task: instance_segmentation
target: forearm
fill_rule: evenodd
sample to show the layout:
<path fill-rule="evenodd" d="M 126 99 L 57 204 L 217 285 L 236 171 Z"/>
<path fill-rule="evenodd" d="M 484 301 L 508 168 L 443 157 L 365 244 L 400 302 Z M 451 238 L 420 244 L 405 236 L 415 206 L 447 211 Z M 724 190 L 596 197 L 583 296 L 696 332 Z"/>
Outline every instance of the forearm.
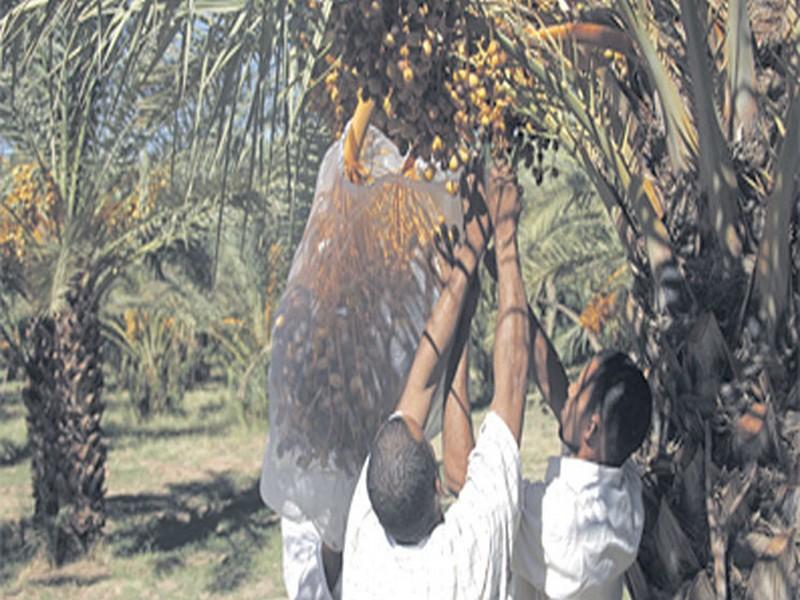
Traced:
<path fill-rule="evenodd" d="M 557 418 L 559 418 L 568 393 L 568 382 L 565 370 L 553 345 L 533 313 L 532 309 L 528 305 L 528 313 L 530 325 L 531 354 L 530 371 L 531 377 Z"/>
<path fill-rule="evenodd" d="M 558 417 L 567 398 L 569 384 L 564 367 L 551 341 L 540 324 L 529 304 L 528 312 L 530 327 L 531 353 L 530 357 L 529 374 L 553 412 Z M 487 264 L 488 270 L 497 282 L 497 262 L 493 254 Z"/>
<path fill-rule="evenodd" d="M 396 409 L 414 420 L 423 428 L 426 421 L 435 388 L 446 366 L 448 353 L 453 341 L 458 324 L 471 277 L 477 266 L 479 258 L 474 250 L 465 245 L 459 247 L 455 254 L 456 263 L 453 268 L 447 283 L 427 322 L 409 372 L 405 387 Z"/>
<path fill-rule="evenodd" d="M 530 356 L 530 333 L 527 301 L 522 280 L 516 237 L 512 228 L 504 228 L 497 232 L 495 245 L 498 268 L 498 312 L 493 361 L 495 380 L 495 391 L 491 408 L 505 421 L 518 443 L 520 439 L 527 386 L 527 378 Z"/>
<path fill-rule="evenodd" d="M 443 448 L 444 472 L 445 484 L 448 490 L 455 495 L 459 493 L 465 481 L 469 455 L 474 445 L 474 437 L 472 424 L 468 386 L 468 340 L 465 340 L 452 383 L 445 402 L 442 442 Z M 469 332 L 469 323 L 466 323 L 466 331 Z"/>

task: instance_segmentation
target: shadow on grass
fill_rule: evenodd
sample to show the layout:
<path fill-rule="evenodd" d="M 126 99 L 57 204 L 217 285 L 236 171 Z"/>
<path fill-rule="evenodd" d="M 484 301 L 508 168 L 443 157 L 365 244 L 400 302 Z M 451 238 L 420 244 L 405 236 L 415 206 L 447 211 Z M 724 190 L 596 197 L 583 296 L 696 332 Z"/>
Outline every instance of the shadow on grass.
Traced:
<path fill-rule="evenodd" d="M 7 421 L 13 419 L 24 418 L 24 407 L 21 396 L 21 392 L 13 391 L 0 390 L 0 421 Z"/>
<path fill-rule="evenodd" d="M 8 421 L 14 419 L 23 418 L 22 409 L 13 406 L 0 401 L 0 422 Z"/>
<path fill-rule="evenodd" d="M 117 448 L 136 445 L 143 441 L 154 441 L 165 440 L 202 435 L 207 436 L 217 436 L 225 434 L 229 428 L 230 424 L 219 424 L 208 426 L 167 427 L 148 429 L 138 425 L 120 425 L 113 423 L 108 423 L 103 426 L 104 431 L 112 446 Z"/>
<path fill-rule="evenodd" d="M 8 467 L 15 466 L 31 457 L 30 444 L 26 443 L 22 445 L 3 439 L 0 442 L 0 467 Z"/>
<path fill-rule="evenodd" d="M 6 521 L 0 522 L 0 586 L 4 586 L 17 575 L 20 569 L 32 559 L 40 547 L 40 542 L 28 518 L 20 521 Z"/>
<path fill-rule="evenodd" d="M 184 561 L 180 557 L 174 556 L 166 556 L 168 557 L 160 558 L 154 561 L 154 573 L 160 577 L 167 576 L 185 565 Z"/>
<path fill-rule="evenodd" d="M 210 592 L 219 593 L 235 590 L 248 579 L 253 571 L 255 557 L 264 546 L 267 537 L 278 521 L 277 516 L 263 505 L 259 495 L 257 480 L 243 488 L 237 488 L 228 474 L 221 474 L 209 480 L 170 485 L 167 494 L 125 495 L 110 496 L 107 501 L 109 516 L 121 524 L 107 538 L 116 555 L 123 556 L 152 553 L 156 555 L 153 568 L 157 575 L 167 575 L 183 567 L 182 553 L 203 550 L 223 554 L 223 559 L 212 568 Z"/>
<path fill-rule="evenodd" d="M 199 418 L 203 419 L 221 412 L 225 407 L 225 403 L 221 402 L 214 402 L 208 403 L 200 407 L 198 414 Z"/>
<path fill-rule="evenodd" d="M 44 578 L 31 580 L 32 585 L 43 587 L 57 587 L 65 585 L 70 585 L 80 587 L 88 587 L 105 580 L 110 579 L 108 575 L 87 576 L 71 575 L 60 575 Z"/>

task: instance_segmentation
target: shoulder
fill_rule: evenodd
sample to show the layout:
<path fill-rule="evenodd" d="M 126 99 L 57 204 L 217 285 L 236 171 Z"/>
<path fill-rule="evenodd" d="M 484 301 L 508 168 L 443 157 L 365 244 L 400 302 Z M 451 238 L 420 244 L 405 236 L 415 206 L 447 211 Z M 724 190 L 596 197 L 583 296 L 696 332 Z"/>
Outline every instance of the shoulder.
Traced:
<path fill-rule="evenodd" d="M 372 509 L 367 489 L 367 473 L 369 465 L 369 455 L 363 465 L 356 484 L 351 501 L 350 508 L 350 515 L 370 512 Z"/>
<path fill-rule="evenodd" d="M 346 525 L 344 552 L 346 556 L 356 554 L 368 542 L 364 541 L 370 536 L 370 531 L 380 526 L 369 499 L 366 482 L 366 475 L 369 462 L 368 457 L 363 466 L 352 497 Z"/>
<path fill-rule="evenodd" d="M 520 486 L 521 482 L 519 452 L 515 439 L 505 423 L 491 411 L 482 424 L 477 443 L 469 458 L 466 480 L 458 498 L 446 513 L 444 523 L 433 532 L 431 539 L 438 547 L 446 549 L 445 559 L 456 565 L 464 565 L 469 576 L 457 585 L 470 590 L 492 590 L 492 597 L 503 596 L 507 593 L 507 575 L 510 568 L 511 552 L 519 521 Z M 473 593 L 463 597 L 480 597 Z"/>
<path fill-rule="evenodd" d="M 542 509 L 546 513 L 547 529 L 560 529 L 577 528 L 583 531 L 594 525 L 618 528 L 620 520 L 627 521 L 631 517 L 642 512 L 641 483 L 636 466 L 631 460 L 620 467 L 610 467 L 575 458 L 562 457 L 551 460 L 548 469 Z"/>
<path fill-rule="evenodd" d="M 493 412 L 489 412 L 482 423 L 476 444 L 469 456 L 465 482 L 458 499 L 452 508 L 471 504 L 473 510 L 481 511 L 492 510 L 499 506 L 505 506 L 511 503 L 515 511 L 518 504 L 521 473 L 519 449 L 513 436 L 504 421 Z"/>
<path fill-rule="evenodd" d="M 632 458 L 628 458 L 621 467 L 623 479 L 623 484 L 628 494 L 641 496 L 642 490 L 642 485 L 640 469 L 636 462 Z"/>
<path fill-rule="evenodd" d="M 643 512 L 641 496 L 641 483 L 634 465 L 624 465 L 618 469 L 590 464 L 581 464 L 574 459 L 563 459 L 561 474 L 549 483 L 543 499 L 542 530 L 542 542 L 548 561 L 554 570 L 579 582 L 595 585 L 623 572 L 635 558 L 641 537 L 643 522 Z"/>
<path fill-rule="evenodd" d="M 371 597 L 374 577 L 365 577 L 365 569 L 386 570 L 384 562 L 391 553 L 389 542 L 371 506 L 366 487 L 367 460 L 362 469 L 352 500 L 347 522 L 343 557 L 342 588 L 344 596 L 350 598 L 362 598 Z"/>
<path fill-rule="evenodd" d="M 486 416 L 481 426 L 476 444 L 469 457 L 468 470 L 478 468 L 484 465 L 495 467 L 501 465 L 513 470 L 518 477 L 521 466 L 519 447 L 512 433 L 504 421 L 491 410 Z"/>

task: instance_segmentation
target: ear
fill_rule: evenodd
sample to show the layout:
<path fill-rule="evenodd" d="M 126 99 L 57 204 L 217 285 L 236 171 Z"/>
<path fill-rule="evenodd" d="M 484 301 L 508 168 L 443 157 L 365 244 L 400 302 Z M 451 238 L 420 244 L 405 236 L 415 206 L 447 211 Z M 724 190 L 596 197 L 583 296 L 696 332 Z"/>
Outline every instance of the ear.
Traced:
<path fill-rule="evenodd" d="M 597 446 L 599 444 L 600 416 L 598 412 L 594 412 L 590 417 L 583 428 L 582 435 L 583 441 L 586 446 L 593 447 Z"/>
<path fill-rule="evenodd" d="M 439 495 L 443 495 L 443 492 L 442 485 L 438 476 L 435 479 L 435 489 L 437 494 Z"/>

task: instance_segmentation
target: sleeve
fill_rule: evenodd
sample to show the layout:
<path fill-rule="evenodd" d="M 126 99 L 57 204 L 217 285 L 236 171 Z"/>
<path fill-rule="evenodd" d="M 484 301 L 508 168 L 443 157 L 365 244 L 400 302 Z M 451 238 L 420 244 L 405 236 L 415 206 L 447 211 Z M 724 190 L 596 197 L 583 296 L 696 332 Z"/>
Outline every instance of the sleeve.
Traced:
<path fill-rule="evenodd" d="M 547 519 L 543 524 L 542 542 L 546 549 L 544 556 L 547 566 L 544 590 L 548 596 L 555 599 L 573 597 L 588 588 L 600 587 L 619 578 L 636 558 L 643 525 L 643 515 L 641 495 L 641 484 L 636 473 L 629 470 L 624 475 L 622 486 L 608 489 L 602 498 L 579 498 L 571 510 L 571 514 L 566 514 L 564 499 L 569 494 L 565 481 L 557 481 L 549 486 L 543 500 L 543 513 Z"/>
<path fill-rule="evenodd" d="M 586 529 L 592 525 L 585 518 L 588 507 L 581 504 L 574 491 L 565 481 L 562 476 L 553 479 L 545 489 L 541 502 L 541 531 L 540 544 L 544 566 L 541 574 L 542 583 L 541 587 L 547 596 L 557 599 L 568 598 L 579 593 L 587 583 L 586 568 L 588 555 L 592 551 L 581 542 L 595 535 Z"/>
<path fill-rule="evenodd" d="M 309 521 L 293 521 L 282 517 L 281 522 L 281 529 L 283 545 L 283 570 L 284 582 L 288 598 L 295 600 L 332 600 L 332 596 L 327 586 L 321 554 L 321 538 L 313 524 Z"/>
<path fill-rule="evenodd" d="M 463 572 L 469 576 L 458 582 L 465 597 L 504 597 L 508 595 L 511 563 L 511 553 L 517 526 L 519 509 L 520 465 L 519 449 L 513 436 L 504 421 L 491 411 L 482 425 L 476 446 L 470 454 L 465 483 L 458 498 L 448 511 L 445 520 L 451 545 L 457 564 L 470 566 Z"/>
<path fill-rule="evenodd" d="M 353 554 L 357 548 L 359 533 L 363 524 L 370 516 L 374 514 L 372 508 L 367 490 L 366 477 L 369 460 L 368 458 L 363 466 L 352 497 L 347 521 L 345 537 L 345 554 Z"/>
<path fill-rule="evenodd" d="M 523 480 L 520 496 L 520 520 L 513 551 L 512 560 L 512 570 L 515 576 L 523 579 L 532 586 L 540 590 L 545 586 L 546 567 L 542 542 L 542 503 L 546 488 L 545 483 L 540 481 L 534 482 Z"/>
<path fill-rule="evenodd" d="M 581 511 L 581 523 L 577 532 L 577 543 L 586 548 L 587 552 L 583 569 L 585 585 L 600 585 L 605 582 L 621 577 L 634 561 L 637 555 L 643 528 L 644 515 L 641 491 L 641 481 L 633 463 L 630 461 L 623 466 L 622 484 L 618 487 L 609 488 L 600 507 L 595 504 L 589 506 L 590 510 Z"/>
<path fill-rule="evenodd" d="M 513 436 L 504 421 L 493 412 L 489 412 L 482 425 L 476 445 L 470 454 L 465 481 L 457 501 L 451 509 L 457 508 L 457 512 L 476 511 L 471 514 L 497 513 L 507 520 L 516 520 L 519 507 L 519 493 L 521 476 L 519 449 Z"/>
<path fill-rule="evenodd" d="M 369 462 L 368 457 L 361 471 L 352 498 L 346 526 L 341 581 L 341 597 L 346 598 L 363 597 L 363 591 L 359 589 L 363 566 L 370 561 L 368 544 L 365 539 L 368 534 L 370 516 L 375 518 L 368 495 L 366 481 L 366 475 Z"/>

